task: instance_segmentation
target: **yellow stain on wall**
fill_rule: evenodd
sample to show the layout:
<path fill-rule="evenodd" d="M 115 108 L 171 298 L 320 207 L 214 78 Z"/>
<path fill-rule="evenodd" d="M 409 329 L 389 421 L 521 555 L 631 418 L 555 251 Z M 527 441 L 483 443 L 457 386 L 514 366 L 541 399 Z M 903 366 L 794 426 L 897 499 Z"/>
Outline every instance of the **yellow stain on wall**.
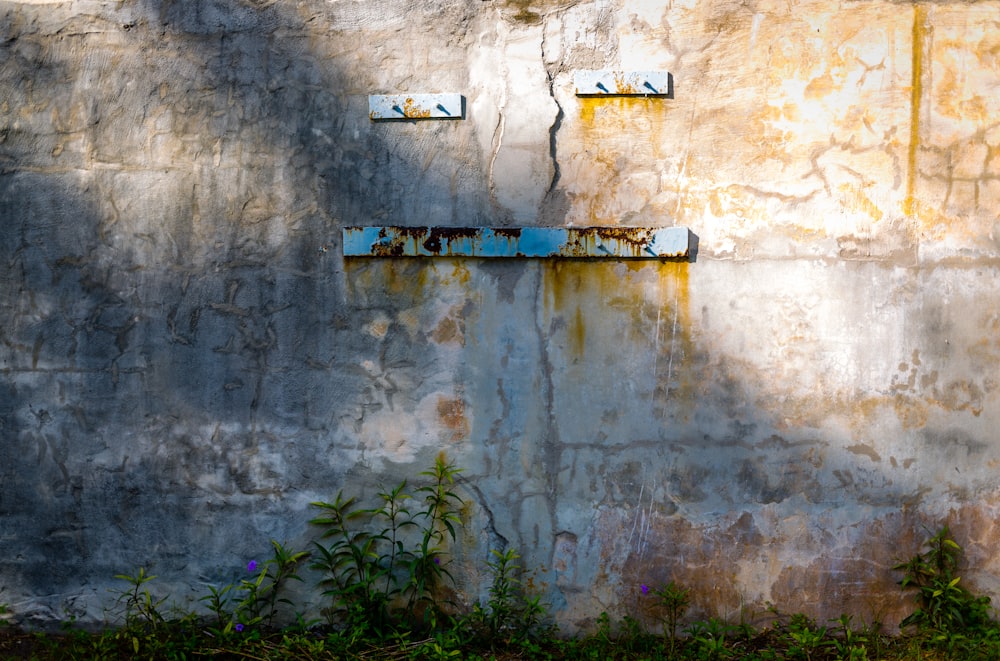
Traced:
<path fill-rule="evenodd" d="M 685 373 L 682 357 L 690 357 L 694 349 L 691 328 L 688 262 L 645 260 L 624 263 L 614 260 L 548 260 L 542 267 L 545 306 L 543 328 L 562 329 L 565 339 L 566 359 L 582 360 L 591 352 L 604 353 L 621 343 L 654 342 L 662 366 L 667 366 L 671 353 L 674 358 L 673 375 Z M 689 389 L 692 384 L 686 382 L 685 387 Z"/>
<path fill-rule="evenodd" d="M 920 4 L 914 4 L 914 18 L 912 30 L 912 44 L 910 104 L 911 108 L 909 142 L 907 161 L 907 169 L 906 192 L 904 202 L 904 213 L 911 216 L 915 213 L 914 199 L 917 173 L 917 155 L 920 139 L 920 122 L 922 90 L 923 67 L 927 13 L 926 7 Z"/>
<path fill-rule="evenodd" d="M 748 123 L 749 129 L 746 138 L 754 148 L 753 162 L 758 163 L 773 159 L 786 165 L 792 164 L 794 160 L 788 148 L 794 138 L 794 133 L 789 129 L 801 120 L 798 106 L 785 100 L 781 106 L 770 104 L 764 105 L 750 115 Z"/>
<path fill-rule="evenodd" d="M 840 86 L 835 85 L 832 75 L 828 72 L 825 73 L 811 80 L 805 88 L 804 92 L 806 99 L 819 99 L 828 95 Z"/>
<path fill-rule="evenodd" d="M 593 287 L 594 283 L 583 284 L 584 277 L 590 275 L 587 266 L 592 270 L 600 264 L 563 260 L 551 260 L 543 263 L 542 271 L 547 321 L 547 327 L 551 328 L 554 320 L 559 320 L 566 325 L 567 350 L 573 358 L 582 358 L 585 354 L 586 344 L 587 324 L 582 308 L 585 304 L 589 289 Z M 600 296 L 599 292 L 590 292 L 590 296 Z"/>
<path fill-rule="evenodd" d="M 845 183 L 839 186 L 838 190 L 840 194 L 840 201 L 843 206 L 850 210 L 864 213 L 876 221 L 883 219 L 884 214 L 881 210 L 867 195 L 863 187 Z"/>
<path fill-rule="evenodd" d="M 607 97 L 578 97 L 578 141 L 586 147 L 586 157 L 577 160 L 576 165 L 581 170 L 576 178 L 577 186 L 570 188 L 580 225 L 605 226 L 618 224 L 626 215 L 641 211 L 661 191 L 658 182 L 662 176 L 663 162 L 680 147 L 677 133 L 668 130 L 673 100 L 659 97 L 607 96 Z"/>

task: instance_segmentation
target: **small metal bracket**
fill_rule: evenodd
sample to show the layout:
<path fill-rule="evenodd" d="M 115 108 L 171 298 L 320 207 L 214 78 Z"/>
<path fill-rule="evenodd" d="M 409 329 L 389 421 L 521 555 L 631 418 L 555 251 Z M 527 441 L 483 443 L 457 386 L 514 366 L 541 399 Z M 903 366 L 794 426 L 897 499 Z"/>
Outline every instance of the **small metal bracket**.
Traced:
<path fill-rule="evenodd" d="M 398 120 L 437 119 L 464 119 L 464 97 L 460 94 L 395 94 L 391 95 L 369 95 L 369 118 L 374 121 Z"/>
<path fill-rule="evenodd" d="M 685 227 L 653 228 L 627 227 L 554 228 L 548 227 L 508 228 L 402 227 L 377 227 L 348 227 L 343 230 L 344 255 L 350 257 L 472 257 L 495 258 L 600 258 L 623 259 L 684 258 L 691 255 L 691 232 Z"/>
<path fill-rule="evenodd" d="M 673 75 L 666 71 L 627 71 L 605 70 L 577 70 L 574 76 L 576 95 L 581 96 L 647 96 L 673 98 Z"/>

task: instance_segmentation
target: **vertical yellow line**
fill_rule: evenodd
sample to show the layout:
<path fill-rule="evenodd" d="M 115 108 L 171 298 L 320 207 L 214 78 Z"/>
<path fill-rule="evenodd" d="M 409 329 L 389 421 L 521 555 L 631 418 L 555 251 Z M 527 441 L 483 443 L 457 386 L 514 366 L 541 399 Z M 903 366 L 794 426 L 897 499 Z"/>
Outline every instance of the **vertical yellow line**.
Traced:
<path fill-rule="evenodd" d="M 908 152 L 908 168 L 904 212 L 908 215 L 913 215 L 915 210 L 914 197 L 917 173 L 917 153 L 920 136 L 920 116 L 922 93 L 924 37 L 927 12 L 926 7 L 920 4 L 914 4 L 914 18 L 912 30 L 911 95 L 910 138 Z"/>

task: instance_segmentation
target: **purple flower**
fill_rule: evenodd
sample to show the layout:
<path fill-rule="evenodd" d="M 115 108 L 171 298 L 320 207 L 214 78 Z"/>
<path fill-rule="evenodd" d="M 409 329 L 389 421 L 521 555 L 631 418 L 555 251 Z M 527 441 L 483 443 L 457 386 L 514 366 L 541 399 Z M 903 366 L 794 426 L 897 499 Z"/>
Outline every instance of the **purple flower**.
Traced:
<path fill-rule="evenodd" d="M 649 586 L 645 584 L 641 584 L 641 590 L 643 594 L 648 594 L 649 590 Z"/>
<path fill-rule="evenodd" d="M 237 623 L 235 626 L 235 630 L 238 632 L 242 632 L 245 626 L 241 623 Z"/>
<path fill-rule="evenodd" d="M 247 568 L 248 572 L 254 572 L 257 568 L 257 562 L 254 560 L 252 560 L 248 563 Z"/>
<path fill-rule="evenodd" d="M 436 557 L 433 558 L 435 564 L 440 565 L 440 558 Z"/>

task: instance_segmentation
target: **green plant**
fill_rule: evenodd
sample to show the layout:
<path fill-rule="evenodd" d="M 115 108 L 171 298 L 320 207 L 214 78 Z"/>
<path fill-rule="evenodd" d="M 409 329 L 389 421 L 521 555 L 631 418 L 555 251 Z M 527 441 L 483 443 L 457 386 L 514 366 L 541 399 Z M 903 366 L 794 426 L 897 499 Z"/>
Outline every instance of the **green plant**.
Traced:
<path fill-rule="evenodd" d="M 214 586 L 208 586 L 209 594 L 202 597 L 198 600 L 205 602 L 208 609 L 215 617 L 215 632 L 219 634 L 224 633 L 228 633 L 232 626 L 232 615 L 228 607 L 232 600 L 230 593 L 233 588 L 233 584 L 228 584 L 221 588 L 217 588 Z"/>
<path fill-rule="evenodd" d="M 269 585 L 265 595 L 267 606 L 265 621 L 267 625 L 271 626 L 278 609 L 278 604 L 292 605 L 291 601 L 283 596 L 279 597 L 284 591 L 289 580 L 293 580 L 301 582 L 302 578 L 297 574 L 300 566 L 311 554 L 307 551 L 296 551 L 285 548 L 283 545 L 272 539 L 272 558 L 265 562 L 265 569 Z"/>
<path fill-rule="evenodd" d="M 323 528 L 322 539 L 333 539 L 329 545 L 313 542 L 320 557 L 311 565 L 325 574 L 319 585 L 325 588 L 323 594 L 331 599 L 331 604 L 327 611 L 327 618 L 333 624 L 341 615 L 348 626 L 368 622 L 378 626 L 384 619 L 384 609 L 374 590 L 374 583 L 378 575 L 374 573 L 373 550 L 375 542 L 370 533 L 364 530 L 352 531 L 352 522 L 363 516 L 364 512 L 355 509 L 355 498 L 344 498 L 341 491 L 332 502 L 312 502 L 313 506 L 321 509 L 323 513 L 309 522 Z"/>
<path fill-rule="evenodd" d="M 238 590 L 243 594 L 236 607 L 237 630 L 241 631 L 246 627 L 266 626 L 271 628 L 279 603 L 291 604 L 289 600 L 278 596 L 289 579 L 302 580 L 297 574 L 298 566 L 309 554 L 305 551 L 290 551 L 275 540 L 271 540 L 273 557 L 259 565 L 254 559 L 247 564 L 247 571 L 255 577 L 251 579 L 241 579 Z"/>
<path fill-rule="evenodd" d="M 426 660 L 439 661 L 450 659 L 458 659 L 462 658 L 462 651 L 456 641 L 452 639 L 445 634 L 440 632 L 435 636 L 419 642 L 413 646 L 409 653 L 408 658 L 422 661 Z"/>
<path fill-rule="evenodd" d="M 241 579 L 237 586 L 231 583 L 220 587 L 208 586 L 208 594 L 200 598 L 213 617 L 211 630 L 214 635 L 228 635 L 234 631 L 242 632 L 248 627 L 265 626 L 272 627 L 280 604 L 292 605 L 290 600 L 283 596 L 287 582 L 291 580 L 303 581 L 298 573 L 301 563 L 309 556 L 309 552 L 290 550 L 275 540 L 271 540 L 273 557 L 261 564 L 252 559 L 245 568 L 252 575 L 252 579 Z"/>
<path fill-rule="evenodd" d="M 66 633 L 73 642 L 72 651 L 66 655 L 56 654 L 53 658 L 115 659 L 120 658 L 179 659 L 188 658 L 199 644 L 198 633 L 202 628 L 195 613 L 182 611 L 176 607 L 169 609 L 169 616 L 164 614 L 162 607 L 168 597 L 155 597 L 150 589 L 150 583 L 157 577 L 146 573 L 145 568 L 140 568 L 134 575 L 120 574 L 114 577 L 129 583 L 127 588 L 110 590 L 117 595 L 114 605 L 123 626 L 90 634 L 69 628 Z"/>
<path fill-rule="evenodd" d="M 145 568 L 140 568 L 135 575 L 121 574 L 115 575 L 116 579 L 126 581 L 129 585 L 128 589 L 112 590 L 117 596 L 115 604 L 121 609 L 121 616 L 127 628 L 139 627 L 154 628 L 163 622 L 164 618 L 159 609 L 166 600 L 166 596 L 157 600 L 146 585 L 157 577 L 146 574 Z"/>
<path fill-rule="evenodd" d="M 868 661 L 867 649 L 868 638 L 863 631 L 856 631 L 852 625 L 852 616 L 843 613 L 836 621 L 840 626 L 838 634 L 830 638 L 829 645 L 835 653 L 838 661 Z"/>
<path fill-rule="evenodd" d="M 790 658 L 803 658 L 807 661 L 811 661 L 828 643 L 826 627 L 817 626 L 813 620 L 802 614 L 796 614 L 791 617 L 786 634 L 789 640 L 788 654 Z"/>
<path fill-rule="evenodd" d="M 358 508 L 355 498 L 345 498 L 341 491 L 332 502 L 312 502 L 322 513 L 310 522 L 322 529 L 321 540 L 330 540 L 325 544 L 316 541 L 317 558 L 312 566 L 324 573 L 321 585 L 330 602 L 326 617 L 332 624 L 339 621 L 381 635 L 389 635 L 397 626 L 419 624 L 427 630 L 436 619 L 435 589 L 443 580 L 452 578 L 442 560 L 445 541 L 455 539 L 455 526 L 459 521 L 458 510 L 464 501 L 452 488 L 459 470 L 441 452 L 432 468 L 419 474 L 431 479 L 414 492 L 422 497 L 419 510 L 412 511 L 409 504 L 415 498 L 406 492 L 407 482 L 379 493 L 380 505 L 369 509 Z"/>
<path fill-rule="evenodd" d="M 673 659 L 677 638 L 677 628 L 680 620 L 687 611 L 690 601 L 690 595 L 689 590 L 678 585 L 672 579 L 666 586 L 653 592 L 658 599 L 658 604 L 664 612 L 663 625 L 664 637 L 667 643 L 669 657 Z"/>
<path fill-rule="evenodd" d="M 924 543 L 926 550 L 915 555 L 908 561 L 897 564 L 893 569 L 904 573 L 900 585 L 904 590 L 915 589 L 916 610 L 901 621 L 901 627 L 911 627 L 929 636 L 936 642 L 946 644 L 952 636 L 982 630 L 990 624 L 989 596 L 976 597 L 961 584 L 958 572 L 961 555 L 961 546 L 950 537 L 948 526 L 944 526 Z"/>
<path fill-rule="evenodd" d="M 602 612 L 597 619 L 597 625 L 593 635 L 590 638 L 597 652 L 604 655 L 611 649 L 614 644 L 614 639 L 610 617 L 607 612 Z"/>
<path fill-rule="evenodd" d="M 406 586 L 409 595 L 407 609 L 412 610 L 417 603 L 431 601 L 434 588 L 445 578 L 454 580 L 441 560 L 441 551 L 448 538 L 453 542 L 457 539 L 455 526 L 461 523 L 458 511 L 465 501 L 452 489 L 456 476 L 462 471 L 448 462 L 445 453 L 439 453 L 432 468 L 419 474 L 430 478 L 430 483 L 417 489 L 417 494 L 423 496 L 424 509 L 416 513 L 415 517 L 422 522 L 420 538 L 415 553 L 409 554 L 409 580 Z"/>
<path fill-rule="evenodd" d="M 716 661 L 733 656 L 735 652 L 727 646 L 727 636 L 732 630 L 732 626 L 717 618 L 711 618 L 706 622 L 696 622 L 688 627 L 687 632 L 692 642 L 698 661 Z"/>
<path fill-rule="evenodd" d="M 514 548 L 509 548 L 504 551 L 491 550 L 495 560 L 487 562 L 493 577 L 493 581 L 489 592 L 487 621 L 491 635 L 495 638 L 517 628 L 516 613 L 517 594 L 516 587 L 520 580 L 516 577 L 521 565 L 516 561 L 521 557 Z"/>
<path fill-rule="evenodd" d="M 521 588 L 520 576 L 523 570 L 519 562 L 520 556 L 514 548 L 508 548 L 502 552 L 495 549 L 491 551 L 494 560 L 486 562 L 493 578 L 489 593 L 489 597 L 485 608 L 478 604 L 474 608 L 473 619 L 485 633 L 491 643 L 501 642 L 506 644 L 525 640 L 537 630 L 545 615 L 546 611 L 538 596 L 530 597 L 526 596 Z"/>

